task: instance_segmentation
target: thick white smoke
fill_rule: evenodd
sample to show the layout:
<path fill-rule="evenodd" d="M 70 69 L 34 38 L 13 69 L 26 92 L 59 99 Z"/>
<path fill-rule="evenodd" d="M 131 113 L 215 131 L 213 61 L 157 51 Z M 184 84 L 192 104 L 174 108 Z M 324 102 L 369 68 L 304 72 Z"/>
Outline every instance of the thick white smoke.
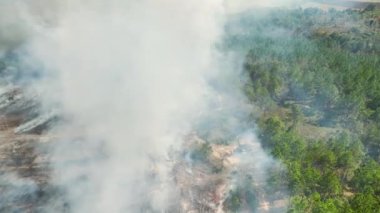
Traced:
<path fill-rule="evenodd" d="M 167 209 L 170 188 L 166 183 L 165 171 L 159 171 L 159 184 L 154 186 L 160 188 L 157 194 L 152 194 L 148 181 L 143 179 L 150 166 L 150 158 L 164 156 L 169 146 L 180 142 L 179 137 L 191 128 L 192 118 L 201 110 L 209 89 L 206 83 L 208 75 L 213 72 L 215 60 L 214 47 L 221 35 L 223 6 L 221 0 L 194 0 L 126 1 L 69 0 L 61 2 L 60 13 L 54 26 L 36 26 L 37 34 L 27 48 L 35 60 L 42 62 L 48 76 L 44 82 L 39 82 L 47 101 L 60 104 L 64 113 L 71 118 L 67 125 L 57 130 L 61 135 L 64 127 L 66 138 L 55 147 L 55 153 L 52 157 L 55 171 L 54 181 L 66 189 L 73 212 L 121 212 L 141 207 L 146 200 L 151 200 L 154 209 Z M 86 158 L 86 153 L 92 163 L 72 164 L 62 159 Z M 95 162 L 93 155 L 100 150 L 105 153 L 104 159 Z M 81 135 L 77 142 L 72 142 L 74 134 Z"/>
<path fill-rule="evenodd" d="M 206 133 L 208 120 L 222 115 L 226 117 L 209 122 L 219 122 L 228 128 L 242 128 L 240 117 L 248 116 L 243 95 L 233 88 L 239 74 L 239 68 L 230 73 L 232 65 L 225 61 L 221 64 L 216 47 L 222 36 L 224 14 L 238 9 L 232 3 L 219 0 L 64 0 L 57 1 L 38 0 L 20 3 L 23 17 L 27 17 L 31 23 L 27 26 L 28 37 L 25 47 L 27 54 L 23 59 L 26 64 L 40 64 L 39 68 L 43 68 L 44 76 L 35 86 L 40 92 L 46 108 L 57 107 L 65 116 L 65 121 L 54 130 L 61 140 L 54 143 L 51 153 L 53 171 L 52 182 L 64 189 L 71 212 L 144 212 L 143 205 L 149 209 L 163 211 L 176 205 L 176 193 L 170 177 L 170 164 L 164 159 L 170 147 L 181 145 L 183 136 L 191 131 L 195 124 L 204 126 L 195 127 Z M 257 147 L 259 159 L 264 159 L 265 163 L 272 162 L 262 149 Z M 51 203 L 47 211 L 57 211 L 55 204 Z M 230 129 L 230 134 L 238 134 L 237 129 Z M 148 179 L 147 175 L 153 172 L 155 177 Z M 233 79 L 227 79 L 225 70 L 229 75 Z M 247 129 L 239 129 L 244 133 Z"/>

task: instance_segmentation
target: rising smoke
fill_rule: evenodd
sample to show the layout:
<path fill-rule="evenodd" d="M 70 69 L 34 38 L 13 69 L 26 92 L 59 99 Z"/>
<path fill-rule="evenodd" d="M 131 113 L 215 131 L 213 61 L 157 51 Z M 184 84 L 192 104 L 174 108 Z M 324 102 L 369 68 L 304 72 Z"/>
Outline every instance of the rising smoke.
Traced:
<path fill-rule="evenodd" d="M 64 116 L 64 120 L 51 131 L 59 138 L 50 150 L 53 170 L 52 183 L 64 191 L 64 208 L 74 212 L 117 212 L 162 211 L 176 208 L 179 195 L 170 175 L 171 168 L 167 155 L 169 149 L 179 148 L 185 135 L 195 130 L 201 135 L 217 137 L 243 138 L 255 144 L 254 156 L 244 155 L 244 162 L 250 161 L 258 166 L 246 166 L 252 169 L 250 175 L 254 175 L 274 161 L 264 153 L 252 133 L 252 126 L 245 121 L 250 109 L 239 89 L 240 64 L 232 62 L 234 58 L 218 51 L 218 45 L 222 40 L 225 14 L 238 8 L 220 0 L 145 0 L 139 1 L 105 0 L 65 0 L 61 1 L 38 1 L 31 3 L 20 3 L 19 10 L 31 23 L 15 31 L 18 35 L 28 35 L 20 38 L 11 35 L 6 37 L 16 44 L 22 43 L 24 63 L 42 69 L 43 77 L 35 83 L 34 87 L 41 95 L 45 109 L 57 108 Z M 61 210 L 57 202 L 51 202 L 45 207 L 48 212 Z M 222 137 L 213 131 L 218 128 L 223 129 Z M 19 32 L 26 29 L 27 33 Z M 261 177 L 266 172 L 260 172 Z"/>

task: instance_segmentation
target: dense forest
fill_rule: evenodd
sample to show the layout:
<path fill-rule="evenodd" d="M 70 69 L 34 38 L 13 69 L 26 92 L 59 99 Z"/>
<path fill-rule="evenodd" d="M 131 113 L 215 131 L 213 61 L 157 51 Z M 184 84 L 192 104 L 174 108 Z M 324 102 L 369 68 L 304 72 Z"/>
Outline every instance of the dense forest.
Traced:
<path fill-rule="evenodd" d="M 257 122 L 259 135 L 264 148 L 276 158 L 280 160 L 287 169 L 286 173 L 274 171 L 268 181 L 273 189 L 284 184 L 289 187 L 290 201 L 288 212 L 380 212 L 380 29 L 379 10 L 374 7 L 368 7 L 364 10 L 358 11 L 351 10 L 339 11 L 333 9 L 325 11 L 319 9 L 271 10 L 263 12 L 249 11 L 243 15 L 237 15 L 225 29 L 229 34 L 226 39 L 226 48 L 245 55 L 244 74 L 249 78 L 244 83 L 244 90 L 248 98 L 257 108 L 252 113 L 252 119 Z"/>

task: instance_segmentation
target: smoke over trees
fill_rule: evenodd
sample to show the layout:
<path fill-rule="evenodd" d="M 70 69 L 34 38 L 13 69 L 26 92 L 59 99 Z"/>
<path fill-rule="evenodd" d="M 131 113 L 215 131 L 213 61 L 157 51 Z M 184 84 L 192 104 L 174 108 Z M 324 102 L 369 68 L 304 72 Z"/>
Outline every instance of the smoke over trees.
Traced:
<path fill-rule="evenodd" d="M 248 12 L 235 18 L 230 25 L 230 35 L 226 39 L 228 48 L 245 53 L 244 69 L 250 80 L 245 83 L 244 90 L 250 100 L 261 108 L 260 114 L 252 116 L 259 123 L 260 135 L 263 144 L 275 157 L 280 159 L 287 167 L 287 176 L 291 197 L 290 212 L 376 212 L 380 205 L 377 184 L 380 180 L 378 174 L 380 167 L 377 138 L 378 126 L 377 113 L 379 105 L 380 62 L 379 57 L 379 25 L 374 22 L 379 13 L 375 6 L 372 10 L 355 11 L 351 10 L 339 11 L 333 9 L 326 11 L 311 8 L 286 10 L 276 9 L 256 13 Z"/>
<path fill-rule="evenodd" d="M 5 0 L 0 2 L 0 189 L 0 212 L 271 212 L 376 212 L 380 207 L 380 55 L 379 11 L 376 5 L 363 7 L 363 2 L 354 10 L 324 10 L 308 7 L 296 0 L 249 1 L 245 0 L 142 0 L 51 0 L 15 1 Z"/>

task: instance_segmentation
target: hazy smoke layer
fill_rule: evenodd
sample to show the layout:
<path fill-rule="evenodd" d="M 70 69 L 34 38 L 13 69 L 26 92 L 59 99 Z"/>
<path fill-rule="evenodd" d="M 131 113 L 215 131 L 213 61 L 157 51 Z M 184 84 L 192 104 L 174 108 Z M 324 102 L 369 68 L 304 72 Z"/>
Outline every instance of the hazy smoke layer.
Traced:
<path fill-rule="evenodd" d="M 44 70 L 44 78 L 35 86 L 40 89 L 46 108 L 57 107 L 65 116 L 65 122 L 54 130 L 62 139 L 55 144 L 51 152 L 52 164 L 54 171 L 52 182 L 65 190 L 66 207 L 73 212 L 127 212 L 156 210 L 161 211 L 176 207 L 176 194 L 169 175 L 170 165 L 164 160 L 169 147 L 180 145 L 184 135 L 195 129 L 206 135 L 211 125 L 221 124 L 232 137 L 240 132 L 246 134 L 247 129 L 241 129 L 240 118 L 246 116 L 244 100 L 231 86 L 237 78 L 238 70 L 234 73 L 223 72 L 231 68 L 228 62 L 221 63 L 215 47 L 222 35 L 225 5 L 222 0 L 78 0 L 45 1 L 40 0 L 33 3 L 24 2 L 21 12 L 34 23 L 24 29 L 30 34 L 25 48 L 28 54 L 24 59 L 26 64 L 39 63 L 39 68 Z M 60 211 L 58 203 L 51 203 L 47 211 Z M 259 146 L 259 160 L 267 157 Z"/>
<path fill-rule="evenodd" d="M 179 137 L 191 127 L 192 119 L 202 107 L 207 91 L 206 78 L 214 69 L 214 46 L 220 35 L 222 26 L 219 22 L 223 11 L 222 2 L 218 0 L 203 1 L 199 0 L 188 1 L 182 0 L 106 1 L 70 0 L 61 2 L 60 13 L 55 26 L 35 28 L 38 34 L 29 46 L 30 53 L 47 69 L 47 80 L 41 84 L 48 102 L 58 103 L 71 120 L 58 130 L 60 134 L 64 130 L 65 139 L 56 146 L 54 155 L 56 175 L 54 181 L 66 189 L 70 205 L 73 212 L 123 212 L 141 207 L 148 201 L 151 208 L 160 210 L 168 208 L 170 187 L 166 183 L 165 171 L 158 171 L 159 184 L 150 187 L 150 181 L 144 179 L 150 167 L 150 159 L 165 155 L 169 145 L 180 143 Z M 156 195 L 151 187 L 158 187 Z"/>
<path fill-rule="evenodd" d="M 228 13 L 236 13 L 248 10 L 254 8 L 275 7 L 299 7 L 304 3 L 312 1 L 313 0 L 226 0 L 225 3 L 227 10 Z"/>

